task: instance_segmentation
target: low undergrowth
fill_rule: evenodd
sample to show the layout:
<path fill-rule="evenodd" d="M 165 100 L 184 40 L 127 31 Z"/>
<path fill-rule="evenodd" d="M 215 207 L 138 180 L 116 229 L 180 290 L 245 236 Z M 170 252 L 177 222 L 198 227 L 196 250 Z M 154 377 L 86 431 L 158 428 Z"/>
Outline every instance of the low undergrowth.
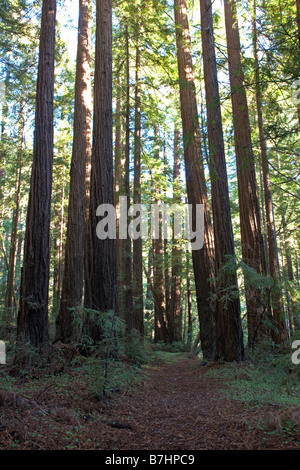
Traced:
<path fill-rule="evenodd" d="M 218 380 L 222 383 L 222 396 L 241 402 L 247 407 L 252 409 L 256 408 L 258 413 L 263 410 L 260 419 L 254 424 L 266 432 L 293 433 L 298 433 L 300 437 L 300 365 L 293 365 L 291 361 L 291 354 L 262 354 L 259 350 L 254 353 L 248 354 L 248 359 L 242 363 L 214 363 L 207 365 L 205 375 Z M 250 427 L 254 423 L 249 423 Z"/>

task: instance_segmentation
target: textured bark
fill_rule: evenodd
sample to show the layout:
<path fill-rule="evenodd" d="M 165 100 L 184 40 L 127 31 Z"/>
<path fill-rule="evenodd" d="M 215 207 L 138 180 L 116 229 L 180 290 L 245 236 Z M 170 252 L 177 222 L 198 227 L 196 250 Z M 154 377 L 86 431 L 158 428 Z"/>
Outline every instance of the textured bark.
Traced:
<path fill-rule="evenodd" d="M 267 229 L 269 264 L 270 274 L 274 280 L 275 286 L 271 292 L 271 296 L 273 315 L 273 319 L 276 330 L 272 335 L 277 343 L 284 343 L 287 339 L 283 318 L 284 310 L 281 290 L 279 285 L 280 279 L 280 270 L 277 243 L 275 221 L 273 207 L 269 169 L 267 150 L 262 111 L 262 96 L 260 86 L 260 72 L 258 56 L 257 31 L 256 24 L 256 0 L 254 0 L 253 29 L 253 39 L 255 68 L 256 100 L 258 123 L 261 158 L 264 194 Z"/>
<path fill-rule="evenodd" d="M 24 248 L 24 258 L 21 283 L 21 290 L 17 332 L 19 341 L 25 341 L 36 347 L 41 347 L 49 341 L 48 328 L 49 263 L 50 206 L 51 202 L 53 155 L 53 109 L 54 75 L 55 26 L 56 12 L 56 0 L 43 0 L 40 38 L 39 61 L 37 85 L 35 129 L 33 159 Z"/>
<path fill-rule="evenodd" d="M 226 257 L 235 257 L 233 233 L 231 217 L 223 134 L 215 50 L 211 0 L 200 0 L 201 12 L 201 25 L 205 88 L 206 96 L 208 137 L 212 200 L 212 206 L 214 226 L 215 255 L 216 275 L 227 261 Z M 233 273 L 230 275 L 217 277 L 217 288 L 218 292 L 216 326 L 216 356 L 230 361 L 235 360 L 239 361 L 243 359 L 243 337 L 241 323 L 240 303 L 238 293 L 237 274 Z M 227 289 L 234 289 L 234 297 L 228 302 L 224 303 L 220 297 L 222 292 Z"/>
<path fill-rule="evenodd" d="M 139 37 L 136 52 L 136 72 L 135 95 L 135 121 L 134 144 L 134 192 L 133 196 L 134 204 L 141 204 L 141 86 L 140 82 L 141 78 L 141 55 L 139 45 Z M 142 239 L 140 238 L 133 240 L 133 326 L 142 336 L 144 333 L 143 308 L 143 280 L 142 257 Z"/>
<path fill-rule="evenodd" d="M 244 82 L 244 76 L 242 67 L 241 50 L 236 8 L 236 3 L 232 0 L 225 0 L 225 17 L 227 45 L 233 116 L 238 186 L 242 255 L 244 263 L 255 270 L 259 274 L 266 273 L 266 266 L 262 232 L 260 211 L 257 186 L 253 151 L 252 149 L 251 134 L 247 100 Z M 248 331 L 248 343 L 251 347 L 262 331 L 261 312 L 262 306 L 260 300 L 260 292 L 252 286 L 246 285 L 246 296 Z"/>
<path fill-rule="evenodd" d="M 204 247 L 200 250 L 193 250 L 193 263 L 201 337 L 201 346 L 204 357 L 215 357 L 215 308 L 210 299 L 212 288 L 209 282 L 214 276 L 214 249 L 213 232 L 208 201 L 201 148 L 201 141 L 194 79 L 192 59 L 191 44 L 188 21 L 186 0 L 174 0 L 177 52 L 179 77 L 182 124 L 184 145 L 184 154 L 188 202 L 195 208 L 197 204 L 204 204 Z"/>
<path fill-rule="evenodd" d="M 98 311 L 100 316 L 106 312 L 115 311 L 116 301 L 115 239 L 107 238 L 103 241 L 96 236 L 96 229 L 98 221 L 96 215 L 97 208 L 102 204 L 114 205 L 113 166 L 112 109 L 112 0 L 98 0 L 96 6 L 96 40 L 95 63 L 93 143 L 91 165 L 91 180 L 89 222 L 89 237 L 88 250 L 86 254 L 88 258 L 88 267 L 85 306 Z M 101 328 L 90 320 L 90 334 L 94 341 L 101 339 Z"/>
<path fill-rule="evenodd" d="M 79 0 L 79 14 L 77 60 L 75 90 L 74 121 L 73 148 L 71 165 L 69 203 L 63 281 L 59 314 L 56 323 L 56 339 L 66 342 L 72 339 L 74 335 L 74 321 L 75 309 L 81 307 L 82 301 L 84 268 L 84 251 L 86 208 L 85 200 L 86 194 L 86 183 L 87 163 L 90 159 L 91 151 L 91 93 L 90 70 L 90 51 L 91 41 L 90 20 L 91 0 Z"/>

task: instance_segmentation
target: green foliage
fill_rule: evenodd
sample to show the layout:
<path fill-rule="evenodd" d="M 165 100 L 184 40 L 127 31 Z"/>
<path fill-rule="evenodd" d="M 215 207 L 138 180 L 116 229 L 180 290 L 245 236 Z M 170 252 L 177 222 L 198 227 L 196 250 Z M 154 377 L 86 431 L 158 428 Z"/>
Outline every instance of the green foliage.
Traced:
<path fill-rule="evenodd" d="M 257 349 L 253 354 L 249 354 L 247 362 L 240 364 L 233 363 L 229 364 L 225 363 L 221 364 L 217 367 L 207 371 L 208 376 L 224 381 L 225 385 L 224 392 L 225 396 L 242 402 L 252 407 L 254 406 L 259 408 L 261 405 L 299 406 L 300 379 L 299 372 L 299 366 L 293 366 L 291 359 L 291 353 L 286 355 L 274 355 L 270 352 L 269 345 L 264 349 Z"/>
<path fill-rule="evenodd" d="M 226 261 L 219 270 L 215 278 L 210 281 L 215 282 L 217 286 L 222 286 L 221 288 L 217 287 L 217 291 L 211 300 L 215 301 L 217 299 L 223 303 L 225 307 L 234 299 L 238 297 L 241 293 L 234 281 L 236 276 L 240 278 L 242 274 L 244 282 L 244 286 L 254 290 L 260 293 L 260 298 L 258 299 L 258 303 L 262 308 L 267 304 L 271 290 L 274 286 L 274 281 L 269 275 L 261 275 L 254 269 L 249 266 L 244 262 L 235 256 L 227 256 Z"/>
<path fill-rule="evenodd" d="M 96 356 L 92 356 L 87 359 L 82 366 L 85 374 L 86 383 L 89 384 L 91 395 L 95 398 L 99 400 L 105 399 L 127 387 L 133 387 L 135 382 L 139 380 L 141 376 L 140 369 L 133 365 L 129 365 L 126 363 L 121 361 L 107 360 L 102 359 Z"/>

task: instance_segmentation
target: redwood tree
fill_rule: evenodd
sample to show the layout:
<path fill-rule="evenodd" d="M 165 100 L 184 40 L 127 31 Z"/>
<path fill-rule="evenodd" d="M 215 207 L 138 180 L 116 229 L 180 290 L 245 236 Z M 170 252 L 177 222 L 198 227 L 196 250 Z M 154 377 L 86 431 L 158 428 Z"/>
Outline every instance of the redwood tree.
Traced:
<path fill-rule="evenodd" d="M 90 160 L 91 148 L 91 93 L 90 70 L 90 18 L 91 0 L 79 0 L 79 14 L 77 60 L 75 88 L 74 122 L 73 145 L 70 179 L 70 185 L 67 232 L 65 251 L 64 273 L 59 314 L 56 323 L 57 329 L 55 338 L 64 341 L 72 339 L 74 331 L 73 319 L 76 307 L 81 307 L 82 299 L 84 266 L 85 204 L 86 182 L 86 163 Z"/>
<path fill-rule="evenodd" d="M 94 91 L 94 106 L 93 139 L 91 165 L 91 176 L 89 222 L 89 234 L 88 250 L 86 254 L 88 270 L 86 277 L 85 307 L 96 310 L 99 316 L 116 309 L 116 277 L 115 254 L 115 240 L 108 237 L 104 240 L 97 237 L 96 228 L 99 220 L 96 214 L 98 206 L 104 204 L 114 205 L 113 153 L 112 122 L 112 0 L 98 0 L 96 4 L 96 39 L 95 62 Z M 90 335 L 97 342 L 101 337 L 101 327 L 90 318 Z"/>
<path fill-rule="evenodd" d="M 235 272 L 227 276 L 220 275 L 219 271 L 230 257 L 235 257 L 233 233 L 231 217 L 226 165 L 223 134 L 216 60 L 215 51 L 212 9 L 211 0 L 200 0 L 203 61 L 207 111 L 207 121 L 210 167 L 215 248 L 215 257 L 218 295 L 217 304 L 216 331 L 216 355 L 226 360 L 243 360 L 243 338 L 241 325 L 240 304 L 238 294 L 237 276 Z M 233 297 L 226 304 L 222 299 L 222 292 L 229 289 L 233 289 Z"/>
<path fill-rule="evenodd" d="M 279 343 L 285 342 L 286 338 L 286 334 L 284 324 L 282 317 L 284 311 L 281 291 L 279 283 L 280 279 L 280 270 L 277 243 L 277 239 L 273 206 L 269 168 L 267 148 L 264 126 L 262 107 L 262 100 L 263 100 L 260 83 L 260 71 L 258 55 L 258 43 L 256 21 L 256 0 L 253 1 L 253 43 L 255 70 L 255 85 L 257 113 L 259 136 L 261 159 L 262 166 L 263 188 L 267 229 L 269 264 L 269 270 L 275 284 L 271 292 L 271 297 L 273 314 L 273 318 L 277 332 L 273 334 L 275 340 Z"/>
<path fill-rule="evenodd" d="M 182 291 L 181 286 L 182 280 L 181 276 L 182 266 L 182 249 L 174 235 L 174 220 L 173 223 L 172 252 L 172 265 L 171 288 L 171 306 L 170 308 L 171 312 L 170 317 L 171 321 L 170 336 L 170 341 L 181 341 L 182 337 Z M 180 173 L 181 159 L 180 136 L 180 131 L 175 128 L 174 135 L 174 155 L 173 178 L 173 204 L 181 204 L 182 201 L 180 193 Z"/>
<path fill-rule="evenodd" d="M 141 204 L 141 82 L 141 55 L 139 43 L 139 37 L 140 31 L 138 31 L 138 37 L 136 51 L 136 72 L 135 95 L 135 120 L 134 143 L 134 195 L 133 193 L 134 204 Z M 142 258 L 142 237 L 133 240 L 133 326 L 142 336 L 144 332 L 143 309 L 143 281 Z"/>
<path fill-rule="evenodd" d="M 241 55 L 241 49 L 236 6 L 235 0 L 225 0 L 225 19 L 229 72 L 233 118 L 238 186 L 241 239 L 243 260 L 246 265 L 255 270 L 259 274 L 266 273 L 266 265 L 258 193 L 255 166 L 252 145 L 248 105 L 244 81 L 244 76 Z M 254 341 L 263 331 L 261 313 L 265 307 L 260 304 L 260 291 L 248 283 L 246 278 L 246 296 L 248 331 L 248 344 L 253 345 Z"/>
<path fill-rule="evenodd" d="M 40 36 L 39 59 L 36 98 L 35 126 L 33 158 L 24 248 L 24 257 L 21 282 L 20 301 L 17 329 L 18 340 L 28 342 L 33 346 L 40 348 L 49 341 L 48 328 L 49 263 L 50 206 L 51 200 L 53 157 L 53 110 L 54 76 L 55 30 L 56 14 L 56 0 L 43 0 Z"/>
<path fill-rule="evenodd" d="M 15 298 L 15 273 L 17 249 L 18 237 L 18 228 L 20 213 L 21 182 L 23 161 L 24 144 L 25 114 L 24 110 L 25 106 L 24 103 L 21 103 L 20 122 L 18 145 L 18 159 L 17 157 L 18 165 L 16 179 L 15 206 L 13 213 L 11 237 L 8 269 L 7 282 L 5 301 L 5 306 L 6 310 L 5 315 L 5 323 L 9 326 L 13 317 Z"/>
<path fill-rule="evenodd" d="M 202 249 L 193 251 L 192 255 L 199 317 L 202 353 L 205 358 L 215 357 L 215 312 L 211 296 L 214 287 L 208 282 L 214 278 L 214 248 L 213 233 L 205 179 L 201 146 L 201 140 L 192 60 L 191 41 L 189 29 L 186 0 L 174 0 L 177 52 L 180 92 L 181 111 L 183 134 L 185 167 L 188 201 L 195 210 L 197 204 L 204 204 L 204 245 Z"/>

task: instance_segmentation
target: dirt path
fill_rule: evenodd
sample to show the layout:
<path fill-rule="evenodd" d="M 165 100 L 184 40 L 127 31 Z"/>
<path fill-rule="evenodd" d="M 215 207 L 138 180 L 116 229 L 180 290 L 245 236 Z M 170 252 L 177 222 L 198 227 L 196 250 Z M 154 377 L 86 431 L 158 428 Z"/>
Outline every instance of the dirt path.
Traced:
<path fill-rule="evenodd" d="M 195 367 L 195 363 L 189 359 L 183 359 L 179 362 L 161 364 L 149 370 L 149 379 L 141 390 L 132 392 L 113 405 L 107 412 L 111 423 L 129 424 L 131 429 L 107 429 L 103 437 L 103 449 L 134 450 L 197 450 L 208 449 L 212 450 L 247 449 L 297 449 L 297 441 L 293 439 L 288 442 L 280 435 L 261 432 L 255 423 L 266 413 L 268 409 L 250 410 L 233 400 L 224 399 L 219 380 L 207 377 L 205 367 Z M 248 422 L 253 422 L 253 426 L 249 427 Z"/>
<path fill-rule="evenodd" d="M 164 362 L 158 360 L 145 369 L 147 376 L 135 386 L 128 389 L 121 389 L 106 401 L 93 399 L 90 388 L 84 377 L 70 371 L 65 375 L 66 381 L 63 387 L 60 377 L 60 387 L 56 376 L 45 378 L 46 382 L 40 377 L 29 379 L 25 390 L 21 381 L 18 389 L 12 392 L 0 390 L 0 450 L 20 449 L 25 450 L 60 450 L 69 449 L 88 450 L 131 451 L 135 450 L 162 451 L 198 450 L 271 449 L 296 449 L 300 441 L 300 435 L 262 431 L 258 425 L 259 421 L 266 416 L 268 410 L 264 407 L 250 409 L 238 402 L 224 398 L 221 379 L 213 378 L 207 372 L 211 366 L 199 366 L 195 361 L 182 356 L 173 355 L 174 362 Z"/>

